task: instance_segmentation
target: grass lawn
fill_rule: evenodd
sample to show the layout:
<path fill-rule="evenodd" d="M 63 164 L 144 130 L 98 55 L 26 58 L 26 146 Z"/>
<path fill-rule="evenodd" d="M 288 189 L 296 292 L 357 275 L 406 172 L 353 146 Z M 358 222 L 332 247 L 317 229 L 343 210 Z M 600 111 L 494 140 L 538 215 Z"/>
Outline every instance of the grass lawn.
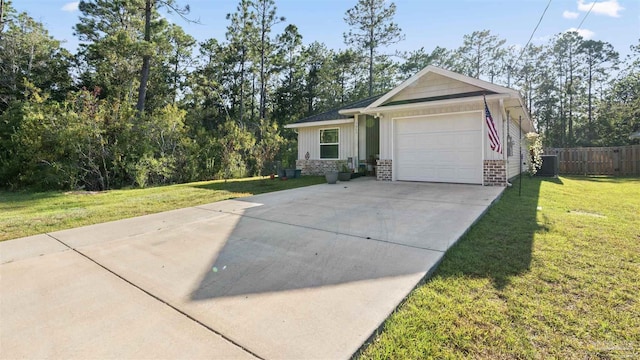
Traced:
<path fill-rule="evenodd" d="M 416 289 L 387 321 L 382 331 L 360 355 L 361 359 L 457 359 L 461 358 L 502 359 L 640 359 L 640 178 L 608 178 L 562 177 L 558 179 L 523 178 L 522 197 L 518 196 L 518 182 L 505 192 L 501 200 L 448 252 L 432 278 Z"/>
<path fill-rule="evenodd" d="M 235 198 L 317 184 L 325 182 L 324 177 L 305 177 L 283 181 L 266 178 L 251 178 L 226 181 L 210 181 L 141 189 L 117 190 L 96 193 L 78 192 L 51 192 L 37 193 L 0 191 L 0 241 L 37 234 L 137 216 Z"/>

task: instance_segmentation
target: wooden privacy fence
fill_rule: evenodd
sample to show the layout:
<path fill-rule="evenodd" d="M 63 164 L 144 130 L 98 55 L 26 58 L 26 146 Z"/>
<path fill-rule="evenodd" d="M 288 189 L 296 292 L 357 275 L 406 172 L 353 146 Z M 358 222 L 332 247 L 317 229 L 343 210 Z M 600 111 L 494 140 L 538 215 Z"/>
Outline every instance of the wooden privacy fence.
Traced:
<path fill-rule="evenodd" d="M 630 146 L 608 147 L 590 147 L 568 148 L 548 148 L 544 149 L 544 155 L 558 155 L 559 173 L 569 175 L 602 175 L 625 176 L 640 176 L 640 145 L 628 145 Z"/>

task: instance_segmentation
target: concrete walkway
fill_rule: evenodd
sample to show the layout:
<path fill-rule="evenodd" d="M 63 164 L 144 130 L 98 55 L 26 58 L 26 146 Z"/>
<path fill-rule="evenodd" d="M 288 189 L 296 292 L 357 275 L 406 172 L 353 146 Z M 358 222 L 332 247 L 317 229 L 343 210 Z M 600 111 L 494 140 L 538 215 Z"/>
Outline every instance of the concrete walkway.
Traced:
<path fill-rule="evenodd" d="M 410 183 L 383 183 L 364 178 L 334 185 L 320 185 L 216 203 L 8 241 L 0 243 L 0 358 L 306 358 L 347 358 L 357 351 L 410 291 L 436 265 L 446 251 L 502 192 L 502 188 L 444 184 Z"/>

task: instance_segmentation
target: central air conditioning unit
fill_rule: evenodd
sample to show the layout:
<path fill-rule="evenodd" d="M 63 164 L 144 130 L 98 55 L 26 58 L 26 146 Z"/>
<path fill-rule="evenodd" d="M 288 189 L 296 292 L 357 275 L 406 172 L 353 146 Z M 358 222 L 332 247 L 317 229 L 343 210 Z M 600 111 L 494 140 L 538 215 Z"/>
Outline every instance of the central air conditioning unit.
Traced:
<path fill-rule="evenodd" d="M 549 177 L 557 177 L 559 172 L 559 163 L 557 155 L 542 155 L 542 164 L 540 168 L 536 173 L 536 176 Z"/>

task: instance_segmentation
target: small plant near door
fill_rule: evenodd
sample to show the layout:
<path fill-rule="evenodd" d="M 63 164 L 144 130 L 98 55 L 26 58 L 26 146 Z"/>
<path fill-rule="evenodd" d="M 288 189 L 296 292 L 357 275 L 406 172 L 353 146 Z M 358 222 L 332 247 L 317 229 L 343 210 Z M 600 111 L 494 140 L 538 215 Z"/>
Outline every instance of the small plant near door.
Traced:
<path fill-rule="evenodd" d="M 351 172 L 349 168 L 348 167 L 346 162 L 341 162 L 339 166 L 338 180 L 341 181 L 349 181 L 351 178 Z"/>

